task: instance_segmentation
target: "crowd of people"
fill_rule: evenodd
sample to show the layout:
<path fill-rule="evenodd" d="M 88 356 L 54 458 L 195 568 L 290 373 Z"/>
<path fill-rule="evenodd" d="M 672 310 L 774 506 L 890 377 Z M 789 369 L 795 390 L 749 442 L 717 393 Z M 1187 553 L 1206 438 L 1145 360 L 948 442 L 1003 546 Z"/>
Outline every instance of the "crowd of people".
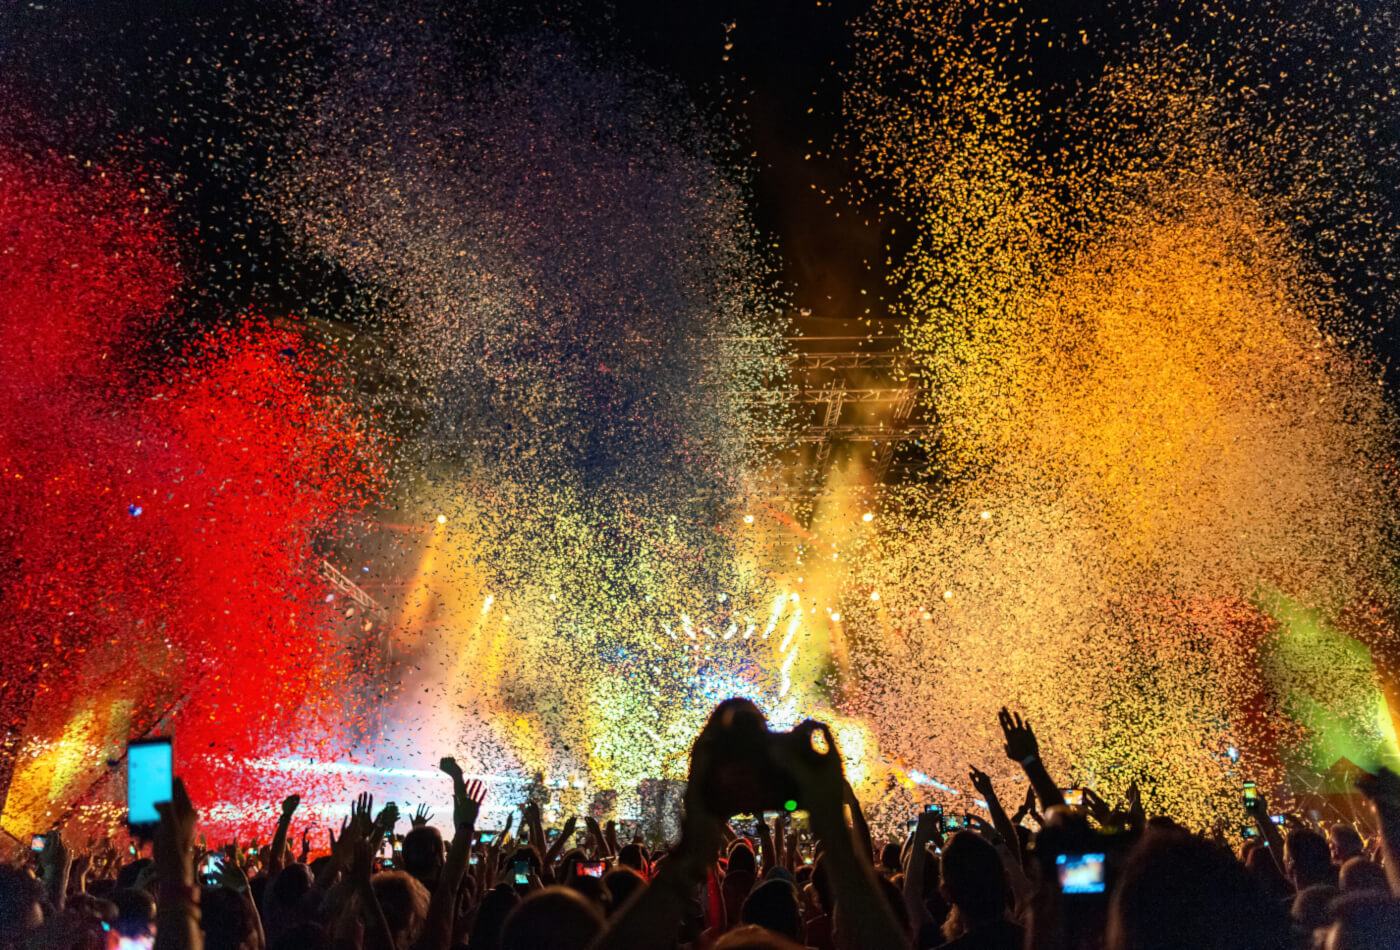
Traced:
<path fill-rule="evenodd" d="M 446 757 L 440 767 L 454 787 L 450 842 L 418 810 L 402 838 L 394 833 L 404 816 L 362 794 L 322 855 L 304 835 L 297 855 L 288 834 L 300 799 L 288 797 L 267 847 L 207 849 L 186 789 L 177 779 L 146 857 L 119 854 L 108 845 L 77 854 L 56 827 L 29 866 L 0 865 L 0 950 L 153 947 L 157 950 L 614 950 L 625 948 L 807 948 L 851 950 L 945 947 L 955 950 L 1236 950 L 1400 948 L 1400 777 L 1386 770 L 1358 786 L 1374 812 L 1374 823 L 1317 825 L 1293 815 L 1276 825 L 1262 795 L 1240 809 L 1258 833 L 1234 852 L 1219 834 L 1205 837 L 1146 811 L 1134 790 L 1115 807 L 1089 790 L 1071 806 L 1043 763 L 1031 724 L 1003 709 L 1004 752 L 1025 772 L 1029 794 L 1013 815 L 1003 808 L 991 778 L 975 769 L 969 775 L 989 814 L 952 831 L 938 809 L 921 810 L 898 840 L 876 840 L 844 773 L 835 740 L 825 725 L 809 722 L 774 738 L 751 703 L 734 699 L 720 705 L 693 747 L 678 840 L 658 847 L 620 838 L 616 824 L 570 818 L 558 829 L 547 829 L 537 802 L 520 805 L 518 826 L 487 833 L 476 829 L 485 789 Z M 749 803 L 754 815 L 735 817 Z"/>

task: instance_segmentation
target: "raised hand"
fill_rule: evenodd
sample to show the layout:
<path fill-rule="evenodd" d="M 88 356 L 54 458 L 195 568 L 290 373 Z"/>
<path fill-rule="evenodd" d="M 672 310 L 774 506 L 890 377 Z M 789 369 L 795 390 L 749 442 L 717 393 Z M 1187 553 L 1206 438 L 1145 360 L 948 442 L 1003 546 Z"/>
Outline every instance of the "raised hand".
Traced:
<path fill-rule="evenodd" d="M 460 779 L 464 776 L 462 770 L 454 757 L 448 756 L 441 759 L 439 765 L 440 770 L 455 779 Z"/>
<path fill-rule="evenodd" d="M 225 860 L 217 863 L 216 881 L 219 886 L 239 894 L 248 894 L 250 890 L 250 883 L 247 875 L 239 862 L 235 860 Z"/>
<path fill-rule="evenodd" d="M 454 790 L 454 823 L 456 830 L 470 832 L 479 816 L 480 807 L 485 797 L 485 786 L 479 779 L 464 783 L 460 791 Z"/>
<path fill-rule="evenodd" d="M 990 801 L 995 795 L 994 787 L 989 776 L 974 767 L 970 766 L 969 776 L 974 790 L 986 800 Z"/>
<path fill-rule="evenodd" d="M 1382 765 L 1375 776 L 1365 775 L 1356 782 L 1357 789 L 1372 802 L 1379 814 L 1400 815 L 1400 775 Z"/>
<path fill-rule="evenodd" d="M 1038 741 L 1028 720 L 1023 720 L 1019 713 L 1013 714 L 1004 706 L 999 712 L 999 721 L 1004 737 L 1004 748 L 1008 758 L 1023 765 L 1028 764 L 1039 758 Z"/>
<path fill-rule="evenodd" d="M 194 868 L 191 860 L 196 837 L 197 815 L 181 779 L 176 778 L 173 783 L 171 801 L 155 804 L 160 818 L 155 836 L 153 852 L 154 862 L 162 879 L 186 886 L 194 885 Z"/>
<path fill-rule="evenodd" d="M 367 836 L 373 826 L 372 812 L 373 808 L 373 796 L 367 792 L 360 794 L 352 804 L 350 826 L 361 836 Z"/>
<path fill-rule="evenodd" d="M 1019 823 L 1021 819 L 1035 812 L 1035 806 L 1036 802 L 1034 788 L 1027 787 L 1025 801 L 1012 818 L 1013 825 Z"/>
<path fill-rule="evenodd" d="M 299 805 L 301 800 L 299 794 L 293 794 L 286 797 L 282 803 L 282 814 L 289 817 L 293 814 Z"/>
<path fill-rule="evenodd" d="M 801 739 L 798 747 L 776 746 L 773 752 L 779 764 L 788 771 L 797 784 L 801 799 L 819 835 L 829 835 L 835 832 L 845 834 L 844 804 L 856 798 L 844 775 L 843 765 L 830 729 L 823 723 L 807 720 L 797 726 L 793 733 Z M 818 751 L 813 737 L 819 737 L 823 751 Z M 813 754 L 805 754 L 810 746 Z"/>
<path fill-rule="evenodd" d="M 375 818 L 374 827 L 376 831 L 382 835 L 391 835 L 397 823 L 399 816 L 399 811 L 396 803 L 390 801 L 383 807 Z"/>
<path fill-rule="evenodd" d="M 426 804 L 420 804 L 417 809 L 411 820 L 412 826 L 414 829 L 426 827 L 429 821 L 432 817 L 432 813 L 428 809 Z"/>
<path fill-rule="evenodd" d="M 944 842 L 944 836 L 939 824 L 938 816 L 935 812 L 923 811 L 918 815 L 914 838 L 916 846 L 921 847 L 927 843 L 931 842 L 941 849 Z"/>
<path fill-rule="evenodd" d="M 1096 822 L 1103 827 L 1107 827 L 1113 823 L 1113 811 L 1108 805 L 1093 789 L 1085 788 L 1083 794 L 1085 804 Z"/>

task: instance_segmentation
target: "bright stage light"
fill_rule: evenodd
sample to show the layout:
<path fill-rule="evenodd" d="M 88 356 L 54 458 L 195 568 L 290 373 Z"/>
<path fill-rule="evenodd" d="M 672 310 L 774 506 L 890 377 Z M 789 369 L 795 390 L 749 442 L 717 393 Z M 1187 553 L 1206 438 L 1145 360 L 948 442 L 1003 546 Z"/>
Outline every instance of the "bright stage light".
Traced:
<path fill-rule="evenodd" d="M 447 520 L 446 515 L 439 514 L 436 520 L 439 525 L 445 524 Z"/>

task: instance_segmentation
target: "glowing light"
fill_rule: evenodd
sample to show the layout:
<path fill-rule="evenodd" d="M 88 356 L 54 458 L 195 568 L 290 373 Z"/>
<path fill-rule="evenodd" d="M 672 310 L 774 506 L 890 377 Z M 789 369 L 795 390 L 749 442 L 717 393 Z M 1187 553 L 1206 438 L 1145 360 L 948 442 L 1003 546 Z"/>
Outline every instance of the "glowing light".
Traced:
<path fill-rule="evenodd" d="M 942 597 L 946 600 L 951 600 L 953 596 L 953 592 L 950 590 L 945 590 Z"/>
<path fill-rule="evenodd" d="M 832 612 L 831 618 L 833 621 L 840 622 L 841 618 L 840 612 Z"/>
<path fill-rule="evenodd" d="M 872 591 L 869 598 L 873 601 L 880 601 L 880 595 L 878 591 Z"/>
<path fill-rule="evenodd" d="M 983 510 L 980 515 L 982 520 L 989 520 L 991 517 L 991 512 L 987 510 Z"/>
<path fill-rule="evenodd" d="M 436 519 L 438 524 L 441 525 L 445 524 L 447 521 L 447 517 L 443 514 L 439 514 Z"/>
<path fill-rule="evenodd" d="M 743 520 L 745 524 L 753 524 L 755 519 L 754 515 L 748 514 L 744 516 Z"/>
<path fill-rule="evenodd" d="M 874 515 L 872 512 L 865 512 L 862 516 L 862 521 L 869 523 L 869 522 L 873 521 Z"/>

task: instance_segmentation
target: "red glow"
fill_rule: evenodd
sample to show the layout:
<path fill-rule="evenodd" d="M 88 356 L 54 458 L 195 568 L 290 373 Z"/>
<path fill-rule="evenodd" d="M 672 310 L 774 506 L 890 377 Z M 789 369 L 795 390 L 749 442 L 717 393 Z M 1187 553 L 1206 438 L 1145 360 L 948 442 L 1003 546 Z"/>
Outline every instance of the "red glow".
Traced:
<path fill-rule="evenodd" d="M 0 546 L 7 563 L 0 598 L 0 712 L 8 726 L 27 735 L 57 737 L 83 714 L 99 747 L 152 727 L 172 708 L 179 763 L 199 798 L 230 797 L 231 773 L 190 775 L 213 755 L 265 754 L 280 739 L 320 731 L 331 742 L 344 731 L 317 727 L 322 717 L 341 718 L 344 660 L 324 642 L 341 608 L 325 604 L 326 588 L 316 579 L 313 534 L 369 501 L 382 474 L 371 435 L 334 393 L 335 385 L 295 335 L 251 318 L 168 353 L 160 350 L 159 322 L 179 278 L 170 240 L 143 191 L 128 181 L 0 154 L 0 477 L 6 487 L 0 513 Z"/>

